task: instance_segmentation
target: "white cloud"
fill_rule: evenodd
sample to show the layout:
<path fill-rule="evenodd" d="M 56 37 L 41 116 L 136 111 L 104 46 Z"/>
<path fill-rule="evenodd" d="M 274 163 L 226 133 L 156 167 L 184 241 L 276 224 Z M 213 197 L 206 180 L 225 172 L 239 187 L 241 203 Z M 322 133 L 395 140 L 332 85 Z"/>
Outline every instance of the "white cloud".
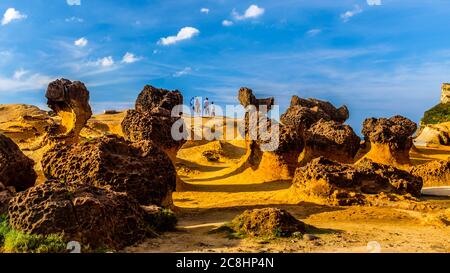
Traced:
<path fill-rule="evenodd" d="M 367 0 L 367 4 L 371 6 L 375 6 L 375 5 L 379 6 L 377 5 L 382 5 L 382 1 L 380 0 Z"/>
<path fill-rule="evenodd" d="M 66 17 L 65 22 L 76 22 L 80 23 L 84 22 L 84 19 L 82 18 L 77 17 L 73 16 L 74 17 L 67 18 Z"/>
<path fill-rule="evenodd" d="M 81 0 L 67 0 L 67 4 L 71 6 L 77 5 L 77 6 L 81 5 Z"/>
<path fill-rule="evenodd" d="M 49 82 L 53 80 L 51 77 L 37 73 L 31 74 L 25 71 L 18 70 L 14 74 L 12 78 L 8 77 L 4 77 L 0 75 L 0 92 L 6 92 L 10 93 L 23 91 L 36 90 L 40 90 L 48 85 Z M 29 74 L 29 76 L 25 77 L 26 74 Z"/>
<path fill-rule="evenodd" d="M 190 39 L 199 34 L 201 32 L 197 29 L 192 27 L 183 27 L 178 33 L 176 36 L 170 36 L 163 38 L 161 38 L 158 42 L 158 44 L 166 46 L 167 45 L 171 45 L 184 40 Z"/>
<path fill-rule="evenodd" d="M 80 47 L 84 47 L 88 44 L 88 40 L 85 38 L 83 37 L 79 39 L 75 41 L 74 40 L 74 45 Z"/>
<path fill-rule="evenodd" d="M 138 57 L 137 57 L 133 54 L 128 52 L 123 56 L 122 61 L 122 63 L 128 63 L 126 64 L 134 63 L 140 60 L 142 58 Z"/>
<path fill-rule="evenodd" d="M 249 8 L 245 11 L 244 15 L 240 15 L 239 13 L 234 10 L 233 11 L 232 13 L 235 19 L 238 20 L 243 20 L 252 18 L 256 18 L 264 14 L 265 10 L 264 8 L 261 8 L 256 5 L 252 4 L 254 5 L 249 6 Z"/>
<path fill-rule="evenodd" d="M 103 67 L 110 67 L 114 65 L 114 61 L 112 57 L 113 56 L 109 56 L 107 57 L 102 58 L 98 60 L 97 60 L 95 64 Z"/>
<path fill-rule="evenodd" d="M 208 14 L 210 10 L 207 8 L 201 8 L 200 11 L 202 13 Z"/>
<path fill-rule="evenodd" d="M 234 23 L 232 21 L 228 20 L 223 20 L 222 23 L 223 26 L 232 26 Z"/>
<path fill-rule="evenodd" d="M 191 67 L 185 67 L 184 69 L 173 74 L 173 77 L 180 77 L 188 74 L 191 73 L 192 69 Z"/>
<path fill-rule="evenodd" d="M 319 34 L 323 31 L 320 29 L 312 29 L 310 30 L 306 33 L 310 36 L 314 36 Z"/>
<path fill-rule="evenodd" d="M 341 14 L 341 19 L 345 22 L 346 22 L 352 17 L 364 11 L 362 9 L 359 5 L 356 5 L 353 9 L 353 10 L 346 11 L 345 13 Z"/>
<path fill-rule="evenodd" d="M 8 8 L 5 12 L 2 19 L 1 24 L 2 25 L 6 25 L 15 20 L 27 19 L 27 15 L 20 13 L 21 12 L 13 8 Z"/>
<path fill-rule="evenodd" d="M 24 75 L 28 73 L 28 71 L 27 71 L 22 68 L 20 69 L 19 69 L 14 72 L 13 79 L 18 80 L 20 80 Z"/>

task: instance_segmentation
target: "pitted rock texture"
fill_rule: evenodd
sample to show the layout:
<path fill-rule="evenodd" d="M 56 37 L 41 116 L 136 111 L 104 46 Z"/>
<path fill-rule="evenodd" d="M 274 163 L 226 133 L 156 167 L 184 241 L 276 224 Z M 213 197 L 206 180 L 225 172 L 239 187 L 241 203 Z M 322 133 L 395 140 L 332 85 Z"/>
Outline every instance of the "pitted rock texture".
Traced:
<path fill-rule="evenodd" d="M 137 98 L 135 106 L 135 110 L 139 112 L 150 112 L 156 108 L 162 108 L 171 111 L 174 107 L 183 103 L 183 97 L 179 90 L 171 91 L 167 90 L 158 88 L 148 85 L 146 85 Z"/>
<path fill-rule="evenodd" d="M 63 137 L 68 137 L 77 138 L 89 119 L 92 115 L 92 111 L 89 102 L 89 92 L 86 87 L 82 82 L 76 81 L 73 82 L 66 79 L 60 79 L 55 81 L 54 81 L 49 84 L 46 92 L 47 104 L 61 119 L 61 125 L 57 128 L 53 128 L 50 133 Z"/>
<path fill-rule="evenodd" d="M 100 187 L 105 187 L 118 192 L 124 192 L 138 201 L 141 205 L 151 205 L 168 206 L 172 204 L 171 197 L 176 185 L 176 174 L 175 169 L 168 156 L 154 144 L 148 141 L 130 143 L 114 136 L 110 136 L 72 145 L 57 145 L 49 150 L 43 157 L 42 164 L 45 176 L 49 179 L 53 179 L 61 181 L 78 181 Z"/>
<path fill-rule="evenodd" d="M 370 142 L 370 151 L 365 157 L 379 163 L 397 166 L 408 165 L 410 164 L 409 152 L 413 145 L 412 136 L 417 129 L 416 123 L 404 117 L 398 115 L 388 119 L 386 118 L 369 118 L 364 121 L 362 132 L 365 138 L 366 142 Z"/>
<path fill-rule="evenodd" d="M 329 121 L 321 120 L 308 129 L 305 134 L 305 148 L 300 159 L 303 165 L 315 158 L 323 156 L 332 160 L 343 163 L 353 163 L 355 155 L 356 155 L 360 147 L 360 139 L 349 125 L 344 125 L 335 121 Z"/>
<path fill-rule="evenodd" d="M 235 231 L 245 235 L 259 237 L 263 236 L 268 237 L 286 237 L 290 236 L 294 233 L 306 233 L 307 225 L 298 220 L 287 211 L 275 208 L 264 208 L 262 209 L 247 210 L 233 219 L 231 225 Z"/>
<path fill-rule="evenodd" d="M 301 125 L 306 129 L 308 129 L 315 123 L 322 119 L 326 121 L 335 121 L 341 123 L 345 122 L 349 117 L 349 112 L 347 107 L 343 106 L 339 108 L 334 107 L 331 103 L 315 99 L 304 99 L 297 96 L 293 96 L 291 100 L 291 105 L 287 110 L 281 117 L 281 121 L 283 124 L 290 125 L 297 127 Z"/>
<path fill-rule="evenodd" d="M 15 143 L 11 139 L 7 137 L 0 133 L 0 182 L 6 187 L 12 186 L 18 191 L 22 191 L 34 185 L 36 180 L 37 176 L 33 168 L 34 166 L 34 162 L 26 156 L 23 153 Z"/>
<path fill-rule="evenodd" d="M 145 140 L 153 142 L 162 148 L 174 162 L 177 152 L 185 142 L 186 127 L 178 112 L 175 116 L 172 116 L 173 107 L 183 104 L 183 98 L 181 94 L 178 90 L 172 91 L 156 88 L 147 84 L 139 95 L 136 101 L 135 110 L 129 110 L 122 122 L 122 130 L 126 139 L 133 142 L 137 142 Z M 172 136 L 172 127 L 175 126 L 179 129 L 180 137 L 176 137 Z"/>
<path fill-rule="evenodd" d="M 16 193 L 14 188 L 12 187 L 8 187 L 4 186 L 0 181 L 0 216 L 3 215 L 7 214 L 10 200 L 14 197 L 15 193 Z"/>
<path fill-rule="evenodd" d="M 411 170 L 411 173 L 422 178 L 424 182 L 424 185 L 428 187 L 433 186 L 450 186 L 450 161 L 446 160 L 440 161 L 431 161 L 427 163 L 413 167 Z"/>
<path fill-rule="evenodd" d="M 63 183 L 55 181 L 49 181 L 43 184 L 31 188 L 24 192 L 19 193 L 11 200 L 8 212 L 11 226 L 20 231 L 35 234 L 50 234 L 63 232 L 67 240 L 80 242 L 84 246 L 89 245 L 91 249 L 104 248 L 119 250 L 126 246 L 136 243 L 145 237 L 147 230 L 147 226 L 144 219 L 145 213 L 136 201 L 125 194 L 95 187 L 78 182 L 68 183 Z"/>
<path fill-rule="evenodd" d="M 293 191 L 305 200 L 335 205 L 345 205 L 366 204 L 366 197 L 381 194 L 393 194 L 397 195 L 419 197 L 423 183 L 422 179 L 407 172 L 390 166 L 375 163 L 367 159 L 361 161 L 355 165 L 342 164 L 322 157 L 313 160 L 305 166 L 297 169 L 293 182 Z"/>

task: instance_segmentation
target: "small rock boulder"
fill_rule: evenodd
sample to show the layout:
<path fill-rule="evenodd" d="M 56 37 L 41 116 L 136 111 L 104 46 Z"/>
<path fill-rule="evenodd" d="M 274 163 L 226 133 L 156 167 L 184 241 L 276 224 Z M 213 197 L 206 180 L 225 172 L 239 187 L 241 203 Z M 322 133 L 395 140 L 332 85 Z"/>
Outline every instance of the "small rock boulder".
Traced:
<path fill-rule="evenodd" d="M 40 234 L 44 235 L 64 232 L 65 238 L 69 241 L 79 241 L 83 247 L 89 245 L 91 249 L 104 248 L 119 250 L 126 246 L 136 243 L 146 236 L 147 228 L 144 218 L 145 213 L 136 201 L 125 194 L 95 187 L 78 182 L 72 183 L 64 183 L 53 181 L 49 181 L 43 184 L 31 188 L 24 192 L 18 193 L 10 202 L 8 213 L 11 226 L 16 229 L 25 233 Z"/>
<path fill-rule="evenodd" d="M 262 209 L 247 210 L 233 219 L 231 223 L 231 227 L 235 232 L 254 237 L 268 236 L 269 237 L 288 237 L 295 233 L 306 233 L 307 225 L 298 220 L 285 210 L 274 208 L 264 208 Z"/>
<path fill-rule="evenodd" d="M 171 91 L 154 87 L 149 85 L 146 85 L 137 98 L 135 106 L 135 110 L 139 112 L 150 112 L 156 108 L 162 108 L 171 111 L 174 107 L 183 103 L 183 97 L 180 91 L 176 90 L 175 91 Z"/>
<path fill-rule="evenodd" d="M 291 104 L 287 111 L 282 115 L 280 120 L 283 124 L 290 125 L 297 127 L 301 124 L 305 129 L 309 129 L 312 125 L 322 119 L 326 121 L 335 121 L 339 123 L 345 122 L 349 117 L 349 112 L 347 107 L 343 106 L 339 108 L 334 107 L 331 103 L 324 101 L 316 99 L 304 99 L 297 96 L 293 96 L 291 100 Z"/>
<path fill-rule="evenodd" d="M 321 120 L 308 129 L 305 134 L 305 147 L 300 158 L 301 165 L 304 165 L 313 159 L 322 156 L 335 161 L 343 163 L 353 163 L 355 155 L 356 155 L 360 147 L 360 139 L 349 125 L 345 125 L 335 121 L 329 121 Z"/>
<path fill-rule="evenodd" d="M 7 137 L 0 133 L 0 182 L 6 187 L 12 186 L 18 191 L 22 191 L 34 185 L 36 180 L 37 176 L 33 168 L 34 162 L 26 156 L 23 153 L 15 143 L 11 139 Z"/>
<path fill-rule="evenodd" d="M 368 158 L 378 163 L 395 166 L 401 168 L 405 168 L 411 164 L 409 154 L 413 144 L 412 136 L 417 129 L 416 123 L 402 116 L 395 116 L 388 119 L 386 118 L 369 118 L 364 121 L 362 133 L 364 136 L 367 143 L 370 143 L 370 150 L 363 158 Z"/>
<path fill-rule="evenodd" d="M 78 181 L 100 187 L 106 187 L 118 192 L 125 192 L 131 197 L 136 199 L 141 205 L 151 205 L 168 206 L 172 204 L 171 197 L 176 185 L 176 174 L 175 169 L 167 155 L 154 144 L 148 141 L 144 141 L 136 143 L 130 143 L 120 138 L 113 136 L 106 136 L 95 140 L 71 145 L 57 145 L 44 154 L 42 164 L 45 176 L 49 179 L 54 179 L 60 181 Z"/>

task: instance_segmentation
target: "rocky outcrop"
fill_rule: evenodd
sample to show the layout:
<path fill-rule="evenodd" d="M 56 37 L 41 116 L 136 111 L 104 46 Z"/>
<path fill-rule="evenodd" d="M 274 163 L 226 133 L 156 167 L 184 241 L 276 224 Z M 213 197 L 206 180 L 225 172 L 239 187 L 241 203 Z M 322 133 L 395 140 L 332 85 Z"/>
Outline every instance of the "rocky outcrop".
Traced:
<path fill-rule="evenodd" d="M 46 92 L 47 104 L 54 112 L 57 115 L 61 118 L 61 123 L 59 126 L 55 127 L 50 130 L 51 136 L 68 140 L 77 139 L 81 131 L 86 124 L 88 120 L 92 115 L 91 108 L 89 104 L 89 92 L 83 83 L 78 81 L 72 81 L 65 79 L 61 79 L 54 81 L 49 84 Z"/>
<path fill-rule="evenodd" d="M 37 176 L 33 168 L 34 164 L 32 160 L 25 156 L 19 148 L 11 139 L 7 137 L 0 133 L 0 183 L 7 187 L 12 186 L 18 191 L 22 191 L 34 185 L 36 180 Z"/>
<path fill-rule="evenodd" d="M 358 137 L 350 126 L 342 124 L 336 121 L 330 121 L 320 120 L 305 132 L 305 147 L 300 157 L 300 166 L 306 165 L 310 161 L 315 158 L 323 156 L 332 160 L 343 163 L 353 163 L 355 155 L 356 155 L 360 147 L 360 138 Z"/>
<path fill-rule="evenodd" d="M 256 171 L 259 170 L 273 170 L 271 178 L 276 180 L 279 179 L 283 180 L 291 178 L 298 163 L 298 157 L 303 148 L 303 131 L 301 126 L 296 127 L 289 125 L 283 125 L 274 120 L 269 119 L 266 112 L 261 109 L 261 105 L 267 106 L 266 110 L 270 110 L 274 102 L 273 98 L 267 99 L 257 99 L 253 94 L 252 90 L 247 88 L 240 88 L 238 95 L 238 99 L 243 107 L 247 107 L 250 105 L 255 105 L 256 113 L 247 112 L 245 118 L 245 130 L 247 146 L 247 153 L 245 161 L 246 166 L 251 168 Z M 258 114 L 258 118 L 254 120 L 253 114 Z"/>
<path fill-rule="evenodd" d="M 369 118 L 364 121 L 362 132 L 365 138 L 366 143 L 370 146 L 370 151 L 362 158 L 368 158 L 375 162 L 402 168 L 407 168 L 411 165 L 409 154 L 410 150 L 413 145 L 412 136 L 417 129 L 416 123 L 402 116 L 395 116 L 388 119 L 386 118 Z"/>
<path fill-rule="evenodd" d="M 243 87 L 239 90 L 238 95 L 238 99 L 241 105 L 245 108 L 251 105 L 255 107 L 258 111 L 262 106 L 264 106 L 266 111 L 270 110 L 274 104 L 274 99 L 273 97 L 262 99 L 257 99 L 250 88 Z"/>
<path fill-rule="evenodd" d="M 135 142 L 145 140 L 152 141 L 164 150 L 175 163 L 177 152 L 185 142 L 185 139 L 175 140 L 172 135 L 171 130 L 173 125 L 177 122 L 182 121 L 180 116 L 172 117 L 172 108 L 183 103 L 183 98 L 179 90 L 171 91 L 160 89 L 147 85 L 139 95 L 136 101 L 135 110 L 129 110 L 122 122 L 122 128 L 126 139 Z M 181 130 L 185 130 L 183 125 Z"/>
<path fill-rule="evenodd" d="M 450 103 L 450 83 L 443 83 L 442 86 L 441 100 L 440 100 L 442 104 Z"/>
<path fill-rule="evenodd" d="M 416 176 L 418 176 L 422 178 L 424 182 L 424 186 L 430 187 L 435 186 L 450 186 L 450 161 L 446 160 L 441 161 L 431 161 L 427 163 L 413 167 L 411 170 L 411 173 Z"/>
<path fill-rule="evenodd" d="M 148 140 L 135 143 L 130 143 L 120 138 L 113 136 L 109 136 L 89 141 L 71 145 L 59 144 L 49 150 L 43 157 L 42 164 L 45 176 L 49 179 L 54 179 L 60 181 L 78 181 L 99 187 L 109 188 L 118 192 L 124 192 L 138 201 L 141 205 L 151 205 L 168 206 L 172 204 L 171 196 L 176 187 L 176 172 L 168 156 L 154 144 Z"/>
<path fill-rule="evenodd" d="M 299 167 L 296 172 L 291 190 L 301 200 L 336 205 L 345 205 L 366 204 L 368 199 L 380 194 L 391 194 L 405 196 L 419 197 L 423 183 L 422 179 L 402 170 L 389 166 L 375 163 L 368 159 L 364 159 L 355 165 L 342 164 L 322 157 L 313 160 L 304 167 Z"/>
<path fill-rule="evenodd" d="M 419 135 L 414 139 L 414 143 L 419 146 L 436 145 L 450 145 L 450 122 L 444 122 L 446 123 L 434 124 L 426 125 L 421 127 Z"/>
<path fill-rule="evenodd" d="M 65 237 L 69 241 L 79 241 L 83 247 L 88 246 L 93 250 L 103 248 L 118 250 L 137 242 L 145 237 L 147 230 L 146 222 L 144 220 L 145 213 L 137 202 L 123 193 L 119 193 L 106 189 L 102 189 L 78 182 L 70 183 L 62 183 L 58 181 L 49 181 L 43 184 L 31 188 L 24 192 L 18 194 L 11 200 L 8 212 L 10 223 L 13 228 L 26 233 L 39 234 L 44 235 L 63 232 Z"/>
<path fill-rule="evenodd" d="M 285 210 L 281 210 L 276 208 L 265 208 L 261 209 L 247 210 L 233 219 L 231 223 L 231 226 L 234 231 L 245 235 L 259 237 L 263 236 L 268 237 L 289 237 L 294 233 L 298 233 L 302 234 L 306 232 L 307 225 L 298 220 Z"/>
<path fill-rule="evenodd" d="M 343 106 L 339 108 L 334 107 L 331 103 L 315 99 L 304 99 L 297 96 L 293 96 L 291 100 L 291 104 L 287 111 L 281 117 L 281 122 L 286 125 L 292 125 L 298 127 L 300 123 L 306 128 L 304 129 L 309 129 L 312 125 L 322 119 L 326 121 L 335 121 L 339 123 L 345 122 L 349 117 L 349 112 L 347 107 Z"/>

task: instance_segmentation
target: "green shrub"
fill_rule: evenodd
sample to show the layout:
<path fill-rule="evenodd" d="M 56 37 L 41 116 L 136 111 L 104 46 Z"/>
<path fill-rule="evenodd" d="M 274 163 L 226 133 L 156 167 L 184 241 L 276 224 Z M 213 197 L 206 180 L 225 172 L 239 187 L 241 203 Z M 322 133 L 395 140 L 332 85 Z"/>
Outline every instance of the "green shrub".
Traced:
<path fill-rule="evenodd" d="M 421 120 L 421 124 L 424 125 L 432 124 L 436 124 L 450 121 L 450 103 L 445 103 L 447 104 L 439 104 L 437 105 L 425 112 L 423 119 Z"/>
<path fill-rule="evenodd" d="M 66 252 L 66 248 L 67 244 L 64 238 L 64 234 L 37 235 L 24 233 L 13 229 L 9 226 L 8 219 L 4 216 L 0 216 L 0 248 L 2 248 L 2 251 L 8 253 L 57 253 Z"/>
<path fill-rule="evenodd" d="M 175 214 L 169 209 L 160 209 L 158 213 L 154 214 L 149 222 L 151 223 L 151 228 L 155 229 L 157 231 L 170 231 L 175 229 L 177 224 L 178 220 Z"/>

